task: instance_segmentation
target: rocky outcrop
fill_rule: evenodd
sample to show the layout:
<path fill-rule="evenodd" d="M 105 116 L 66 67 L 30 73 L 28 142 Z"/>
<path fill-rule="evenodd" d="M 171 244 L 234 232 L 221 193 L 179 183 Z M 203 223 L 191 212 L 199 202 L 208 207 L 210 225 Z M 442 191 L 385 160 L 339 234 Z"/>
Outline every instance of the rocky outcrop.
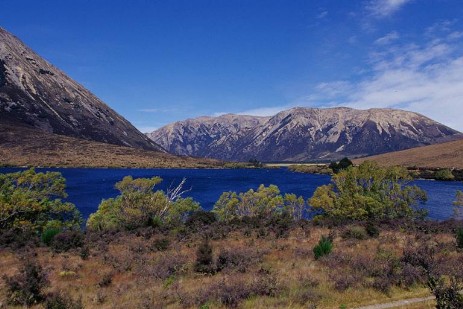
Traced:
<path fill-rule="evenodd" d="M 126 120 L 82 86 L 42 58 L 24 44 L 17 38 L 0 27 L 0 121 L 29 125 L 43 131 L 101 142 L 153 150 L 163 150 L 134 127 Z"/>
<path fill-rule="evenodd" d="M 391 109 L 380 109 L 358 110 L 350 108 L 332 108 L 328 109 L 310 108 L 294 108 L 279 113 L 272 117 L 259 117 L 236 115 L 226 115 L 218 117 L 204 117 L 177 122 L 166 126 L 148 134 L 151 139 L 167 150 L 175 154 L 198 156 L 229 160 L 247 161 L 252 157 L 262 161 L 318 161 L 333 160 L 345 157 L 358 157 L 383 153 L 463 138 L 461 133 L 416 113 Z"/>

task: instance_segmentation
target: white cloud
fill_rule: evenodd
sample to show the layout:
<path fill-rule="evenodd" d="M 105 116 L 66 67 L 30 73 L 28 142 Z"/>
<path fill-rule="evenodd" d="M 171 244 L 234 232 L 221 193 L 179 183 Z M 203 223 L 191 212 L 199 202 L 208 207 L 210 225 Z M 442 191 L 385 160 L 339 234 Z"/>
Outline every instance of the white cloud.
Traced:
<path fill-rule="evenodd" d="M 356 82 L 342 81 L 337 81 L 321 83 L 315 88 L 316 93 L 311 95 L 309 102 L 315 102 L 314 99 L 324 97 L 338 105 L 348 106 L 363 109 L 376 107 L 381 108 L 398 108 L 418 112 L 458 130 L 463 131 L 463 123 L 460 118 L 463 113 L 463 55 L 461 42 L 454 42 L 453 32 L 439 39 L 430 38 L 428 42 L 420 45 L 416 44 L 410 44 L 403 46 L 395 45 L 386 50 L 372 54 L 369 74 Z"/>
<path fill-rule="evenodd" d="M 366 8 L 369 13 L 374 16 L 380 18 L 389 16 L 393 14 L 406 4 L 412 1 L 413 0 L 373 0 L 369 2 L 368 3 L 366 7 Z"/>
<path fill-rule="evenodd" d="M 391 32 L 382 37 L 378 38 L 375 42 L 375 44 L 380 45 L 387 45 L 391 43 L 399 38 L 399 34 L 395 31 Z"/>

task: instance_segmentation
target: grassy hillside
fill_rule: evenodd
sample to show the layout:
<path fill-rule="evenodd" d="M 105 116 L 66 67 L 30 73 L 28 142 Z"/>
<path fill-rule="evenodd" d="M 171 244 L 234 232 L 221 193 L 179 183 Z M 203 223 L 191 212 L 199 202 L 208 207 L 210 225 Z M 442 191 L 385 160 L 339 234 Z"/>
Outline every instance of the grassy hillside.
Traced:
<path fill-rule="evenodd" d="M 387 166 L 400 165 L 410 167 L 414 166 L 418 167 L 439 168 L 452 168 L 463 169 L 463 140 L 455 141 L 421 147 L 395 152 L 388 153 L 354 160 L 355 165 L 367 160 L 377 161 L 376 162 L 383 166 Z"/>
<path fill-rule="evenodd" d="M 96 142 L 59 135 L 45 133 L 29 127 L 3 123 L 0 126 L 0 165 L 7 166 L 49 166 L 72 167 L 130 167 L 147 168 L 188 167 L 195 168 L 221 166 L 220 162 L 215 160 L 191 158 L 189 157 L 179 157 L 156 151 L 151 151 Z"/>

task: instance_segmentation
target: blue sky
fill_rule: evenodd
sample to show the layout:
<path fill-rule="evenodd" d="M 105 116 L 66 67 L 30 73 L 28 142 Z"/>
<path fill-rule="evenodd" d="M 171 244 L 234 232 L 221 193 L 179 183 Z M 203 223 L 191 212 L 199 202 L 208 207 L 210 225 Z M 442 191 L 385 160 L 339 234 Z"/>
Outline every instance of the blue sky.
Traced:
<path fill-rule="evenodd" d="M 134 0 L 130 1 L 108 0 L 39 1 L 0 0 L 0 25 L 17 36 L 37 52 L 90 90 L 145 133 L 174 121 L 205 115 L 217 115 L 228 112 L 261 115 L 268 115 L 295 106 L 319 107 L 348 106 L 357 108 L 390 107 L 417 111 L 463 132 L 463 0 L 321 0 L 317 1 L 187 0 Z"/>

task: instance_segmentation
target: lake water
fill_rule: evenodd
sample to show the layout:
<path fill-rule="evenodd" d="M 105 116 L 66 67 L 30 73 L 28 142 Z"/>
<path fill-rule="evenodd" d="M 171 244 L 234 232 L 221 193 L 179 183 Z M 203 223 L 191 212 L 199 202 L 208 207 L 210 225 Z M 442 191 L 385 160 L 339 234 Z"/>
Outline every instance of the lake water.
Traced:
<path fill-rule="evenodd" d="M 140 177 L 147 177 L 160 176 L 164 181 L 156 187 L 165 190 L 170 187 L 174 187 L 181 182 L 182 178 L 187 178 L 184 189 L 192 189 L 183 196 L 190 196 L 200 203 L 204 209 L 210 210 L 223 192 L 228 191 L 243 192 L 252 188 L 256 189 L 260 184 L 268 185 L 273 184 L 277 185 L 283 193 L 294 193 L 302 196 L 306 199 L 311 197 L 317 187 L 330 182 L 330 177 L 325 175 L 294 173 L 284 168 L 278 169 L 117 169 L 49 168 L 43 169 L 37 168 L 36 171 L 60 171 L 67 181 L 68 200 L 76 205 L 85 219 L 96 210 L 101 200 L 115 196 L 119 193 L 114 187 L 115 183 L 121 180 L 124 176 L 131 175 L 135 178 Z M 429 219 L 442 220 L 450 218 L 453 213 L 452 205 L 457 190 L 463 190 L 463 184 L 459 182 L 443 182 L 424 180 L 417 180 L 413 182 L 428 193 L 428 200 L 424 207 L 429 210 Z M 18 168 L 0 168 L 0 173 L 18 171 Z"/>

